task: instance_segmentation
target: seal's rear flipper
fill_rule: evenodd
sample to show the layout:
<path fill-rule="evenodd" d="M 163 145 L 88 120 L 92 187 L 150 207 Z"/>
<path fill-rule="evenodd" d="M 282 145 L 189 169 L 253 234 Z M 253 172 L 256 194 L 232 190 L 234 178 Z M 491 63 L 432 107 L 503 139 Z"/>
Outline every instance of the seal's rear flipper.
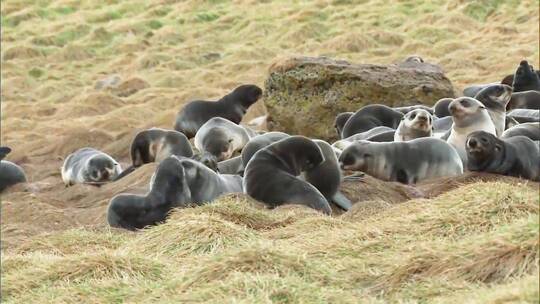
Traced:
<path fill-rule="evenodd" d="M 127 168 L 118 175 L 113 181 L 116 181 L 133 172 L 136 168 L 133 166 L 131 166 Z"/>
<path fill-rule="evenodd" d="M 343 177 L 344 182 L 345 181 L 358 180 L 363 180 L 365 178 L 365 174 L 361 172 L 350 175 Z"/>
<path fill-rule="evenodd" d="M 331 198 L 331 200 L 332 202 L 342 209 L 346 211 L 350 210 L 352 208 L 352 204 L 350 200 L 346 197 L 339 191 Z"/>
<path fill-rule="evenodd" d="M 12 151 L 11 148 L 7 147 L 0 147 L 0 160 L 1 160 L 8 154 Z"/>

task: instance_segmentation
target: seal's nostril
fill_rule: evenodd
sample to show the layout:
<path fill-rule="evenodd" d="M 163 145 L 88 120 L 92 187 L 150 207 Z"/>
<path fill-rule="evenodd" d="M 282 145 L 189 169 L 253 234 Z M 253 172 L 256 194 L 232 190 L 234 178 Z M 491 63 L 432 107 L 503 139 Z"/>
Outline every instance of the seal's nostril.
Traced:
<path fill-rule="evenodd" d="M 469 146 L 469 147 L 473 148 L 477 146 L 477 143 L 475 139 L 470 139 L 468 144 Z"/>

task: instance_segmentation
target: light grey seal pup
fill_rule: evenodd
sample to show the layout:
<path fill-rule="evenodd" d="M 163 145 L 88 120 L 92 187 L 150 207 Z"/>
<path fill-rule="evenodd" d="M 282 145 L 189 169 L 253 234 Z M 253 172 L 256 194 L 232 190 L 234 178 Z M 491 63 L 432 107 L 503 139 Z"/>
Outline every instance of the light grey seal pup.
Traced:
<path fill-rule="evenodd" d="M 7 154 L 11 153 L 11 149 L 8 147 L 0 147 L 0 192 L 4 191 L 7 188 L 16 184 L 26 182 L 26 177 L 24 171 L 21 167 L 14 163 L 9 161 L 3 160 Z"/>
<path fill-rule="evenodd" d="M 224 161 L 219 162 L 217 165 L 217 172 L 221 174 L 226 174 L 243 175 L 243 172 L 244 168 L 241 155 L 240 155 Z"/>
<path fill-rule="evenodd" d="M 532 123 L 525 123 L 517 125 L 511 128 L 504 131 L 500 139 L 504 139 L 517 136 L 524 136 L 529 138 L 534 141 L 540 141 L 540 122 L 534 122 Z"/>
<path fill-rule="evenodd" d="M 317 144 L 311 140 L 302 136 L 291 136 L 263 148 L 254 154 L 246 166 L 243 184 L 244 190 L 248 195 L 272 208 L 288 203 L 304 205 L 327 214 L 331 214 L 331 209 L 327 200 L 316 187 L 297 177 L 303 172 L 313 169 L 325 160 L 321 150 Z"/>
<path fill-rule="evenodd" d="M 155 225 L 165 220 L 170 210 L 176 207 L 186 207 L 194 204 L 198 205 L 210 202 L 222 194 L 234 192 L 242 192 L 242 177 L 231 175 L 219 175 L 203 165 L 193 160 L 171 156 L 162 161 L 158 166 L 151 180 L 150 191 L 145 195 L 121 194 L 114 196 L 109 205 L 107 215 L 109 226 L 132 230 L 141 229 L 150 225 Z"/>
<path fill-rule="evenodd" d="M 249 135 L 245 128 L 221 117 L 214 117 L 207 121 L 199 130 L 195 136 L 194 144 L 197 149 L 203 154 L 207 153 L 215 157 L 218 162 L 231 158 L 235 152 L 241 151 L 243 147 L 247 144 L 250 139 Z"/>
<path fill-rule="evenodd" d="M 175 123 L 174 129 L 185 134 L 189 138 L 194 137 L 201 126 L 214 117 L 221 117 L 230 121 L 236 124 L 240 123 L 248 108 L 258 100 L 262 95 L 262 91 L 257 85 L 242 85 L 236 88 L 230 93 L 226 95 L 217 101 L 207 101 L 199 100 L 193 101 L 185 105 L 177 115 Z"/>
<path fill-rule="evenodd" d="M 463 173 L 463 168 L 461 160 L 455 149 L 442 140 L 434 138 L 419 138 L 409 141 L 403 142 L 381 143 L 363 141 L 354 143 L 343 151 L 339 158 L 341 168 L 345 170 L 361 171 L 379 179 L 387 181 L 396 181 L 407 184 L 413 184 L 429 178 L 458 176 Z"/>
<path fill-rule="evenodd" d="M 407 141 L 418 138 L 425 137 L 429 137 L 433 136 L 433 118 L 431 114 L 427 111 L 423 109 L 416 109 L 411 111 L 404 115 L 394 135 L 394 141 Z"/>
<path fill-rule="evenodd" d="M 507 113 L 507 118 L 512 118 L 514 119 L 520 123 L 535 122 L 540 122 L 540 111 L 538 110 L 522 109 L 515 109 Z"/>
<path fill-rule="evenodd" d="M 468 97 L 460 97 L 451 102 L 449 106 L 449 109 L 452 115 L 453 125 L 449 134 L 447 141 L 450 144 L 456 149 L 463 162 L 464 167 L 466 167 L 467 157 L 465 146 L 467 136 L 474 131 L 485 131 L 496 135 L 496 130 L 492 120 L 485 106 L 476 99 Z"/>
<path fill-rule="evenodd" d="M 92 184 L 97 185 L 112 181 L 123 171 L 119 163 L 110 156 L 105 153 L 95 149 L 86 147 L 88 148 L 82 148 L 71 154 L 66 158 L 61 169 L 62 180 L 67 187 L 78 183 Z"/>
<path fill-rule="evenodd" d="M 403 114 L 387 106 L 378 104 L 371 105 L 368 105 L 360 109 L 352 116 L 348 119 L 343 128 L 342 134 L 342 138 L 346 138 L 358 133 L 364 132 L 378 126 L 386 126 L 395 129 L 399 126 Z"/>
<path fill-rule="evenodd" d="M 509 86 L 501 84 L 494 84 L 486 87 L 479 92 L 475 97 L 475 99 L 481 102 L 486 108 L 493 122 L 496 129 L 496 135 L 499 136 L 502 134 L 505 129 L 506 123 L 506 107 L 511 98 L 512 92 L 512 88 Z"/>
<path fill-rule="evenodd" d="M 468 170 L 473 171 L 479 171 L 499 174 L 524 178 L 536 181 L 540 181 L 540 150 L 538 143 L 525 136 L 518 136 L 502 139 L 498 138 L 492 134 L 482 131 L 477 131 L 470 134 L 467 139 Z"/>
<path fill-rule="evenodd" d="M 332 144 L 332 147 L 339 150 L 339 153 L 351 144 L 356 141 L 364 140 L 373 141 L 382 141 L 380 140 L 372 140 L 373 138 L 377 139 L 376 135 L 377 136 L 387 136 L 389 140 L 381 140 L 384 142 L 393 141 L 395 134 L 395 130 L 389 127 L 383 126 L 379 126 L 364 132 L 352 135 L 352 136 L 337 141 Z"/>

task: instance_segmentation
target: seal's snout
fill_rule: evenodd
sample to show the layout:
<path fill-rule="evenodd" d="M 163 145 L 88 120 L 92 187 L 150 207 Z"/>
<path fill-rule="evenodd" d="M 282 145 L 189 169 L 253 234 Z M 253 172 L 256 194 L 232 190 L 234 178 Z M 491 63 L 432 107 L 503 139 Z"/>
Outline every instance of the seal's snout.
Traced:
<path fill-rule="evenodd" d="M 471 138 L 468 142 L 468 146 L 471 148 L 476 148 L 478 145 L 478 143 L 476 139 L 475 138 Z"/>
<path fill-rule="evenodd" d="M 420 121 L 426 122 L 428 119 L 426 116 L 420 115 L 422 116 L 417 116 L 417 119 Z"/>

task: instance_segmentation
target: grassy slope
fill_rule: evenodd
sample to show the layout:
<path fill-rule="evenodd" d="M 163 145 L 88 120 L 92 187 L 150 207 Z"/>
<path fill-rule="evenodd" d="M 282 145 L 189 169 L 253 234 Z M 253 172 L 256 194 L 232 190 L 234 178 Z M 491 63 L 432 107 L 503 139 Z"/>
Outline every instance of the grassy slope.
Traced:
<path fill-rule="evenodd" d="M 88 143 L 125 160 L 132 129 L 153 126 L 170 127 L 175 113 L 185 100 L 196 97 L 218 97 L 239 83 L 250 82 L 262 85 L 269 65 L 278 57 L 295 54 L 324 55 L 360 62 L 390 63 L 414 53 L 443 66 L 458 89 L 471 83 L 496 81 L 513 71 L 518 61 L 526 57 L 538 68 L 538 1 L 398 1 L 128 1 L 8 1 L 2 1 L 2 141 L 13 148 L 12 159 L 21 161 L 33 182 L 59 183 L 58 168 L 68 150 Z M 499 301 L 533 302 L 538 300 L 538 192 L 496 183 L 471 185 L 431 201 L 413 201 L 365 219 L 325 219 L 303 210 L 268 212 L 259 210 L 244 202 L 224 200 L 216 205 L 177 213 L 168 224 L 137 234 L 79 229 L 35 237 L 2 254 L 2 295 L 5 302 L 72 302 L 76 300 L 103 302 L 124 300 L 131 302 L 186 300 L 211 300 L 218 303 L 224 296 L 239 302 L 267 301 L 282 302 L 382 302 L 402 299 L 414 301 L 434 300 L 449 303 Z M 149 83 L 151 87 L 124 99 L 93 90 L 95 81 L 116 73 L 124 79 L 140 77 Z M 262 105 L 257 105 L 248 113 L 251 118 L 264 112 Z M 101 135 L 86 139 L 79 135 L 89 130 Z M 3 237 L 10 237 L 3 227 L 10 220 L 2 218 Z M 117 146 L 106 145 L 115 138 Z"/>

